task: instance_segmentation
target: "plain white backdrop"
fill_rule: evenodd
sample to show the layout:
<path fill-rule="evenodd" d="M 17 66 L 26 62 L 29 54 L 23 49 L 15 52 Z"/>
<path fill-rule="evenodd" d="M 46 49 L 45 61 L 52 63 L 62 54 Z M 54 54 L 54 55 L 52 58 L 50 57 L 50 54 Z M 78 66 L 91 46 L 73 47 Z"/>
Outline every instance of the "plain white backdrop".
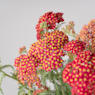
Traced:
<path fill-rule="evenodd" d="M 14 58 L 18 56 L 18 50 L 21 46 L 25 45 L 28 49 L 30 46 L 30 45 L 36 41 L 36 35 L 35 26 L 37 23 L 39 17 L 44 13 L 48 11 L 61 12 L 65 13 L 64 14 L 65 22 L 67 22 L 73 20 L 75 23 L 75 28 L 76 32 L 79 32 L 83 25 L 88 23 L 90 20 L 95 18 L 95 0 L 0 0 L 0 57 L 2 61 L 2 64 L 14 64 Z M 17 95 L 17 88 L 18 90 L 17 82 L 11 79 L 5 78 L 2 85 L 5 95 Z M 8 69 L 7 71 L 9 71 Z"/>

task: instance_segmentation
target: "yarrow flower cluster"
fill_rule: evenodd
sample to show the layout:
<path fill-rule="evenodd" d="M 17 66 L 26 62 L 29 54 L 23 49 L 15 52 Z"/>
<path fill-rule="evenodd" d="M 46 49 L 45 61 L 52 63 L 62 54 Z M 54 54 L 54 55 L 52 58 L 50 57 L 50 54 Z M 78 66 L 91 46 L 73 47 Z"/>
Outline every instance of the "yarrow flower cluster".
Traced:
<path fill-rule="evenodd" d="M 49 33 L 44 36 L 47 36 L 43 39 L 38 40 L 38 41 L 33 44 L 32 45 L 29 50 L 27 54 L 28 55 L 21 55 L 15 59 L 15 63 L 14 65 L 16 68 L 18 76 L 19 81 L 24 84 L 26 84 L 27 83 L 30 88 L 33 85 L 30 85 L 35 83 L 38 87 L 41 87 L 40 80 L 40 79 L 37 74 L 37 68 L 42 69 L 46 71 L 50 71 L 62 67 L 63 63 L 62 65 L 63 59 L 62 60 L 61 56 L 64 56 L 63 50 L 62 49 L 64 45 L 68 42 L 68 38 L 63 32 L 59 31 L 54 31 L 51 33 Z"/>
<path fill-rule="evenodd" d="M 36 24 L 37 37 L 37 41 L 31 45 L 28 51 L 26 51 L 26 47 L 24 45 L 23 47 L 19 49 L 20 56 L 18 56 L 15 60 L 14 66 L 16 67 L 16 79 L 22 84 L 28 87 L 29 91 L 34 95 L 42 95 L 41 93 L 45 92 L 44 95 L 54 95 L 95 95 L 95 20 L 90 21 L 89 24 L 84 26 L 78 35 L 75 33 L 74 26 L 74 22 L 70 20 L 69 24 L 62 28 L 62 30 L 57 30 L 61 28 L 58 27 L 59 23 L 64 22 L 63 15 L 63 13 L 58 12 L 56 13 L 52 12 L 48 12 L 43 15 L 40 18 L 37 25 Z M 46 84 L 48 79 L 53 85 L 54 90 L 49 89 L 49 88 Z M 69 36 L 71 36 L 76 39 L 70 40 L 69 40 Z M 67 55 L 68 57 L 68 61 L 64 60 Z M 29 94 L 25 94 L 23 95 L 27 95 Z M 35 86 L 34 88 L 32 87 Z"/>
<path fill-rule="evenodd" d="M 39 77 L 38 76 L 36 70 L 36 66 L 37 62 L 33 56 L 30 57 L 26 55 L 22 55 L 18 57 L 15 59 L 15 64 L 14 65 L 16 68 L 18 76 L 19 81 L 24 85 L 27 83 L 30 88 L 31 88 L 34 83 L 36 83 L 36 84 L 39 88 L 41 86 Z"/>
<path fill-rule="evenodd" d="M 38 62 L 39 66 L 43 67 L 40 69 L 43 69 L 47 71 L 50 71 L 54 69 L 59 69 L 57 68 L 62 67 L 62 63 L 63 61 L 61 57 L 62 56 L 64 56 L 63 50 L 62 49 L 64 45 L 68 42 L 68 38 L 63 32 L 59 31 L 54 31 L 45 35 L 47 36 L 43 39 L 39 40 L 31 46 L 29 51 L 28 54 L 29 56 L 34 55 L 37 59 L 38 61 L 39 59 L 39 64 Z"/>
<path fill-rule="evenodd" d="M 72 88 L 72 95 L 93 95 L 95 94 L 94 90 L 95 92 L 95 86 L 94 88 L 95 82 L 95 65 L 92 63 L 95 61 L 94 57 L 95 59 L 95 55 L 92 54 L 91 51 L 87 50 L 89 51 L 83 51 L 79 53 L 78 54 L 77 56 L 72 62 L 68 63 L 63 71 L 63 81 L 69 84 Z"/>
<path fill-rule="evenodd" d="M 67 51 L 71 52 L 72 53 L 77 55 L 77 54 L 85 49 L 85 45 L 87 45 L 83 42 L 78 40 L 74 40 L 69 42 L 64 46 L 64 50 Z"/>
<path fill-rule="evenodd" d="M 37 39 L 41 39 L 43 36 L 44 32 L 48 31 L 49 29 L 53 29 L 53 31 L 56 27 L 56 24 L 64 21 L 63 16 L 62 18 L 63 14 L 63 13 L 60 12 L 56 13 L 52 12 L 48 12 L 46 13 L 40 17 L 40 18 L 37 25 L 36 26 L 37 35 Z"/>
<path fill-rule="evenodd" d="M 89 24 L 84 26 L 77 37 L 76 36 L 76 40 L 71 41 L 67 43 L 64 47 L 64 50 L 68 52 L 68 53 L 72 52 L 70 53 L 76 54 L 76 57 L 74 57 L 73 61 L 68 63 L 63 71 L 62 77 L 64 82 L 69 84 L 72 88 L 71 93 L 72 91 L 72 95 L 95 95 L 95 62 L 94 41 L 95 24 L 95 20 L 91 20 Z"/>

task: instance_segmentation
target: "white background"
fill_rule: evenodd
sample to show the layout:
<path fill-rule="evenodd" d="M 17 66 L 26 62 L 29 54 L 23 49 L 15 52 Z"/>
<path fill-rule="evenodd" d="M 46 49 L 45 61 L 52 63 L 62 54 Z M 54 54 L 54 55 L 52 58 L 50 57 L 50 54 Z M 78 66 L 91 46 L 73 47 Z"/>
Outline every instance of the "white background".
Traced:
<path fill-rule="evenodd" d="M 28 49 L 32 43 L 36 41 L 36 35 L 35 26 L 37 23 L 39 17 L 44 13 L 48 11 L 61 12 L 65 13 L 64 14 L 65 22 L 71 21 L 72 20 L 74 21 L 76 25 L 75 28 L 76 32 L 79 32 L 83 25 L 88 23 L 91 19 L 95 18 L 95 0 L 0 0 L 0 55 L 2 62 L 2 64 L 14 64 L 14 59 L 17 55 L 18 57 L 18 50 L 21 46 L 25 45 Z M 9 79 L 5 78 L 2 86 L 4 91 L 5 95 L 17 95 L 17 82 L 11 79 Z"/>

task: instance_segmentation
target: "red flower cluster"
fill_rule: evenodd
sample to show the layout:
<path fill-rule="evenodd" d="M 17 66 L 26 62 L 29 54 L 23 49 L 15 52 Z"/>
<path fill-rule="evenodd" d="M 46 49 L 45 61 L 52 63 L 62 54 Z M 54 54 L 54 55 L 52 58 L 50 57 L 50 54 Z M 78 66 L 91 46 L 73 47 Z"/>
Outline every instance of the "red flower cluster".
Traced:
<path fill-rule="evenodd" d="M 18 80 L 24 85 L 27 84 L 31 88 L 33 84 L 37 84 L 35 85 L 39 87 L 38 88 L 42 87 L 40 88 L 42 89 L 38 89 L 33 92 L 33 95 L 36 95 L 46 90 L 47 90 L 47 88 L 41 85 L 40 79 L 37 72 L 41 69 L 47 71 L 55 70 L 62 67 L 63 66 L 62 62 L 64 61 L 61 57 L 65 55 L 63 51 L 64 50 L 68 52 L 69 58 L 74 59 L 73 61 L 67 64 L 62 73 L 62 77 L 64 82 L 69 84 L 72 88 L 71 93 L 72 91 L 72 95 L 95 95 L 95 20 L 92 20 L 89 24 L 84 26 L 77 37 L 75 41 L 73 40 L 69 42 L 68 41 L 68 36 L 63 33 L 62 31 L 58 31 L 57 28 L 58 27 L 57 24 L 64 21 L 63 17 L 63 13 L 60 12 L 56 13 L 52 12 L 48 12 L 43 15 L 40 18 L 36 26 L 37 36 L 38 41 L 32 44 L 29 50 L 26 55 L 23 53 L 26 53 L 26 47 L 24 47 L 20 48 L 19 53 L 24 55 L 21 55 L 15 59 L 15 63 L 14 65 L 16 68 Z M 69 33 L 66 34 L 73 34 L 73 36 L 76 36 L 74 29 L 74 23 L 70 21 L 69 25 L 66 26 L 66 30 L 64 27 L 63 30 L 64 31 Z M 74 57 L 71 56 L 75 55 L 74 56 Z M 80 39 L 81 41 L 78 40 Z"/>
<path fill-rule="evenodd" d="M 87 45 L 83 42 L 78 40 L 73 41 L 75 40 L 68 42 L 64 47 L 65 52 L 66 51 L 69 51 L 73 53 L 73 54 L 77 54 L 85 49 L 85 45 Z"/>
<path fill-rule="evenodd" d="M 74 61 L 66 65 L 66 67 L 63 72 L 63 81 L 69 84 L 72 88 L 72 95 L 95 95 L 95 66 L 92 62 L 92 59 L 94 63 L 95 61 L 95 56 L 89 51 L 83 51 L 81 52 L 77 55 L 77 56 Z"/>
<path fill-rule="evenodd" d="M 18 57 L 15 59 L 15 64 L 14 65 L 16 68 L 18 76 L 19 81 L 23 84 L 23 85 L 27 83 L 30 88 L 31 88 L 32 84 L 35 83 L 36 83 L 36 84 L 39 88 L 41 86 L 39 77 L 37 76 L 36 69 L 36 63 L 37 63 L 34 57 L 32 56 L 30 57 L 26 55 L 22 55 Z"/>
<path fill-rule="evenodd" d="M 61 67 L 62 67 L 62 63 L 63 61 L 61 57 L 62 56 L 64 56 L 63 50 L 60 49 L 63 48 L 64 44 L 68 42 L 68 37 L 62 32 L 58 31 L 54 31 L 54 32 L 49 33 L 44 36 L 47 36 L 43 39 L 41 39 L 34 43 L 29 50 L 27 55 L 22 55 L 16 58 L 15 60 L 15 64 L 14 64 L 16 68 L 19 81 L 24 84 L 27 83 L 30 88 L 31 86 L 31 84 L 36 83 L 36 84 L 39 88 L 41 86 L 39 76 L 38 78 L 37 72 L 37 68 L 39 68 L 43 69 L 47 71 L 51 71 L 53 69 L 57 69 Z"/>
<path fill-rule="evenodd" d="M 55 32 L 48 33 L 45 38 L 37 41 L 36 43 L 32 44 L 32 45 L 28 53 L 28 56 L 32 56 L 31 55 L 35 56 L 36 59 L 39 60 L 38 64 L 40 64 L 38 65 L 42 67 L 41 68 L 47 71 L 51 71 L 52 69 L 56 69 L 63 66 L 62 65 L 63 60 L 61 59 L 61 55 L 62 56 L 64 55 L 63 50 L 60 49 L 63 48 L 64 44 L 67 43 L 68 39 L 68 38 L 63 32 L 57 31 L 53 31 Z"/>
<path fill-rule="evenodd" d="M 45 31 L 43 30 L 55 29 L 56 28 L 56 24 L 64 21 L 63 16 L 62 18 L 63 14 L 64 13 L 57 12 L 59 13 L 48 12 L 46 13 L 40 17 L 40 18 L 37 25 L 36 24 L 37 35 L 37 39 L 41 39 L 42 36 L 43 38 L 43 33 L 41 33 Z"/>

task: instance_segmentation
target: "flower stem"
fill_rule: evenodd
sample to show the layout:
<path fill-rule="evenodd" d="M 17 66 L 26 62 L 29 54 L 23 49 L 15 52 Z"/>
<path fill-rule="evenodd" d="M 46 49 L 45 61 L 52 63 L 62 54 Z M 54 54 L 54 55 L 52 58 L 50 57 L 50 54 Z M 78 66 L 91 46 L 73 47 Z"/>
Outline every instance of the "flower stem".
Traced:
<path fill-rule="evenodd" d="M 11 65 L 3 65 L 5 66 L 0 66 L 0 68 L 1 70 L 9 67 L 13 69 L 14 70 L 13 66 Z"/>
<path fill-rule="evenodd" d="M 0 71 L 1 72 L 6 76 L 14 80 L 18 81 L 18 79 L 12 76 L 1 70 Z M 25 89 L 29 90 L 29 88 L 28 88 L 22 84 L 20 83 L 18 83 L 25 87 Z M 6 67 L 5 65 L 4 68 Z"/>
<path fill-rule="evenodd" d="M 17 79 L 8 74 L 1 70 L 0 71 L 1 72 L 6 76 L 15 80 L 17 80 Z"/>

